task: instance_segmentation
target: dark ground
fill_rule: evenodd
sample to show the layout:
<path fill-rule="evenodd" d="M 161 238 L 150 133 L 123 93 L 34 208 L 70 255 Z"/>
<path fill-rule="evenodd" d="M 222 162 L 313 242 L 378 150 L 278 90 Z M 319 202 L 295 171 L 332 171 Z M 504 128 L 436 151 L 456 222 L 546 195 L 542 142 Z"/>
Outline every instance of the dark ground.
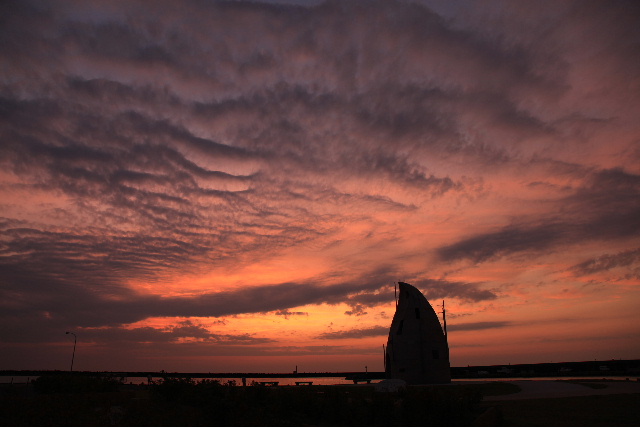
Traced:
<path fill-rule="evenodd" d="M 373 386 L 284 386 L 276 387 L 252 386 L 244 387 L 211 381 L 197 382 L 181 379 L 161 381 L 150 387 L 123 385 L 113 380 L 83 377 L 61 376 L 37 381 L 28 386 L 3 384 L 0 390 L 0 426 L 297 426 L 457 426 L 554 426 L 561 427 L 640 426 L 640 394 L 619 394 L 541 399 L 482 401 L 482 397 L 507 398 L 520 390 L 518 386 L 507 382 L 438 386 L 414 386 L 396 393 L 376 393 Z M 607 385 L 599 382 L 584 386 L 599 390 Z"/>
<path fill-rule="evenodd" d="M 496 407 L 502 415 L 502 423 L 497 425 L 519 427 L 555 427 L 635 427 L 640 426 L 640 394 L 622 394 L 620 395 L 609 395 L 570 397 L 547 399 L 516 400 L 508 401 L 492 402 L 491 406 Z"/>

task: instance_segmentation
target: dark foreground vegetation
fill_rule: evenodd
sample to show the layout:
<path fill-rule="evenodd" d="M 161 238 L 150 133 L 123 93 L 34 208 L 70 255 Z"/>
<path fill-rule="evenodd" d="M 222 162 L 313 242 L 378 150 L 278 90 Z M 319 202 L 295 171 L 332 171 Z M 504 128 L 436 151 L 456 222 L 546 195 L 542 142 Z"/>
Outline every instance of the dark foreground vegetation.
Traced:
<path fill-rule="evenodd" d="M 640 426 L 640 394 L 613 394 L 607 395 L 556 398 L 550 399 L 513 400 L 509 401 L 492 402 L 493 410 L 497 414 L 500 421 L 497 425 L 508 427 L 635 427 Z"/>
<path fill-rule="evenodd" d="M 270 387 L 255 385 L 244 387 L 235 385 L 233 381 L 225 383 L 209 380 L 198 382 L 188 379 L 168 379 L 146 386 L 127 386 L 111 379 L 66 375 L 39 378 L 33 382 L 30 393 L 18 387 L 5 388 L 0 399 L 1 424 L 15 426 L 277 426 L 421 426 L 429 425 L 448 426 L 469 426 L 479 414 L 482 389 L 477 386 L 412 387 L 393 393 L 380 393 L 370 386 L 288 386 Z"/>
<path fill-rule="evenodd" d="M 0 426 L 302 426 L 399 426 L 498 426 L 517 427 L 521 426 L 590 427 L 620 426 L 640 426 L 640 394 L 632 394 L 482 402 L 482 396 L 506 395 L 520 391 L 519 387 L 511 383 L 497 382 L 478 384 L 410 387 L 393 393 L 378 393 L 373 386 L 290 386 L 268 387 L 257 385 L 242 387 L 231 381 L 225 383 L 209 380 L 199 382 L 189 379 L 166 379 L 147 385 L 126 385 L 113 378 L 66 375 L 43 376 L 28 384 L 3 384 L 0 388 Z M 607 387 L 599 382 L 592 385 L 597 388 Z"/>

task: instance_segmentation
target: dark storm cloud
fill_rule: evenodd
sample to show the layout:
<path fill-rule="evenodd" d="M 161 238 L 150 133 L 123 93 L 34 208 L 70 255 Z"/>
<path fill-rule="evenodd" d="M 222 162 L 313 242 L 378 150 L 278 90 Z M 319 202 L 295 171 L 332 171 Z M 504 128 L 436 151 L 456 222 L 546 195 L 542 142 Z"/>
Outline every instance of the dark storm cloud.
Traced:
<path fill-rule="evenodd" d="M 357 328 L 341 331 L 333 331 L 320 334 L 317 338 L 322 339 L 355 339 L 376 336 L 385 336 L 389 333 L 389 328 L 384 326 L 374 326 L 367 328 Z M 449 324 L 447 329 L 450 331 L 476 331 L 517 326 L 513 322 L 505 321 L 490 321 L 486 322 L 473 322 L 457 324 Z"/>
<path fill-rule="evenodd" d="M 309 304 L 336 304 L 350 301 L 351 296 L 366 292 L 375 291 L 386 284 L 380 279 L 374 279 L 365 276 L 346 283 L 341 283 L 326 285 L 319 282 L 310 281 L 295 283 L 285 283 L 243 288 L 231 291 L 227 291 L 205 294 L 192 298 L 159 298 L 149 301 L 149 310 L 161 310 L 171 316 L 210 316 L 217 317 L 235 314 L 277 311 Z M 140 302 L 145 305 L 145 300 Z"/>
<path fill-rule="evenodd" d="M 502 328 L 514 326 L 513 322 L 505 321 L 492 321 L 488 322 L 473 322 L 457 324 L 449 324 L 447 328 L 448 331 L 478 331 L 490 329 Z"/>
<path fill-rule="evenodd" d="M 284 316 L 308 314 L 300 312 L 291 312 L 291 308 L 311 304 L 336 304 L 344 302 L 352 307 L 349 314 L 362 315 L 366 308 L 390 302 L 393 297 L 389 283 L 392 272 L 382 269 L 349 282 L 328 285 L 318 282 L 283 283 L 242 288 L 230 291 L 211 292 L 189 297 L 166 297 L 138 294 L 120 283 L 132 274 L 147 275 L 153 280 L 152 267 L 158 263 L 166 262 L 168 254 L 158 253 L 153 257 L 142 259 L 124 254 L 121 259 L 101 260 L 99 255 L 87 256 L 80 240 L 73 254 L 64 256 L 53 249 L 49 257 L 28 248 L 20 248 L 26 253 L 36 252 L 39 258 L 35 260 L 24 260 L 29 256 L 15 254 L 5 259 L 1 267 L 5 284 L 0 291 L 3 340 L 44 339 L 56 335 L 56 331 L 77 327 L 97 327 L 110 326 L 111 333 L 133 334 L 117 326 L 132 323 L 151 317 L 221 317 L 239 314 L 274 312 Z M 471 301 L 477 301 L 497 298 L 493 292 L 478 289 L 477 285 L 433 280 L 416 282 L 429 298 L 458 298 Z M 159 337 L 176 338 L 165 330 Z M 23 322 L 23 316 L 28 316 L 31 322 Z M 71 264 L 66 258 L 74 259 L 76 264 Z M 140 329 L 140 333 L 153 331 Z M 132 259 L 138 260 L 131 266 Z M 139 253 L 132 249 L 131 254 Z M 21 262 L 14 258 L 23 258 Z"/>
<path fill-rule="evenodd" d="M 446 298 L 455 298 L 467 302 L 476 302 L 496 299 L 498 296 L 493 290 L 481 289 L 480 284 L 451 281 L 436 279 L 414 279 L 411 283 L 418 287 L 423 293 L 427 299 L 431 300 L 432 306 L 435 300 Z M 344 302 L 352 308 L 344 313 L 350 316 L 362 316 L 368 314 L 367 308 L 390 303 L 394 298 L 394 294 L 389 284 L 373 291 L 366 291 L 353 294 L 348 297 Z"/>
<path fill-rule="evenodd" d="M 479 284 L 443 280 L 441 279 L 423 279 L 421 280 L 416 280 L 413 284 L 421 290 L 427 299 L 434 300 L 445 298 L 457 298 L 469 302 L 477 302 L 487 300 L 493 300 L 499 297 L 493 290 L 480 289 Z"/>
<path fill-rule="evenodd" d="M 640 277 L 640 249 L 634 249 L 614 254 L 604 254 L 598 257 L 589 259 L 582 262 L 571 267 L 570 270 L 579 276 L 584 276 L 621 267 L 626 267 L 635 266 L 635 276 L 636 278 Z"/>
<path fill-rule="evenodd" d="M 231 291 L 214 292 L 192 297 L 164 297 L 139 294 L 120 284 L 120 280 L 109 273 L 109 269 L 96 263 L 92 264 L 82 259 L 77 260 L 77 265 L 62 265 L 55 269 L 56 261 L 54 257 L 50 260 L 43 259 L 30 268 L 30 264 L 25 264 L 22 271 L 15 267 L 20 264 L 14 260 L 7 261 L 1 266 L 5 285 L 0 290 L 3 326 L 3 339 L 10 340 L 32 334 L 41 338 L 43 331 L 51 328 L 67 329 L 75 326 L 86 327 L 116 326 L 131 323 L 151 317 L 187 317 L 191 316 L 216 317 L 247 313 L 261 313 L 274 311 L 291 314 L 289 308 L 310 304 L 335 304 L 347 300 L 351 294 L 379 288 L 380 282 L 363 280 L 348 284 L 323 285 L 311 282 L 277 284 L 243 288 Z M 145 269 L 143 264 L 134 268 L 127 266 L 130 271 L 139 273 Z M 28 316 L 33 322 L 21 322 L 22 316 Z M 110 268 L 117 271 L 117 263 Z M 104 277 L 99 272 L 105 268 Z"/>
<path fill-rule="evenodd" d="M 566 224 L 546 224 L 529 228 L 514 226 L 505 228 L 499 231 L 472 237 L 438 249 L 438 253 L 443 259 L 448 261 L 467 258 L 477 262 L 485 261 L 493 257 L 516 252 L 546 249 L 562 238 L 562 234 L 566 233 Z"/>
<path fill-rule="evenodd" d="M 393 300 L 393 294 L 389 285 L 384 285 L 384 286 L 373 291 L 369 291 L 359 292 L 353 295 L 349 296 L 345 302 L 350 306 L 350 310 L 345 311 L 344 314 L 351 316 L 363 316 L 367 314 L 366 308 L 380 305 L 388 303 Z"/>
<path fill-rule="evenodd" d="M 228 334 L 215 334 L 208 331 L 203 325 L 195 324 L 187 320 L 170 327 L 161 328 L 145 327 L 140 327 L 131 329 L 116 327 L 93 329 L 83 329 L 79 332 L 82 336 L 83 342 L 98 342 L 102 343 L 123 342 L 128 342 L 143 343 L 147 342 L 162 343 L 173 343 L 177 342 L 181 339 L 191 339 L 200 342 L 207 342 L 218 343 L 224 345 L 242 345 L 263 344 L 275 341 L 267 338 L 257 338 L 247 334 L 234 335 Z"/>
<path fill-rule="evenodd" d="M 319 335 L 317 338 L 322 339 L 354 339 L 370 337 L 375 336 L 383 336 L 387 335 L 389 331 L 389 327 L 379 326 L 372 326 L 374 327 L 354 329 L 342 331 L 337 331 L 327 332 Z"/>
<path fill-rule="evenodd" d="M 292 316 L 307 316 L 310 314 L 307 312 L 296 312 L 285 309 L 280 309 L 282 310 L 276 310 L 274 314 L 278 316 L 282 316 L 286 319 L 287 319 Z"/>
<path fill-rule="evenodd" d="M 379 350 L 376 348 L 360 348 L 348 345 L 341 346 L 333 345 L 315 345 L 313 346 L 282 346 L 267 348 L 265 348 L 258 350 L 259 354 L 274 356 L 278 355 L 282 356 L 295 355 L 347 355 L 351 354 L 355 355 L 360 354 L 378 354 Z"/>
<path fill-rule="evenodd" d="M 572 195 L 557 202 L 557 210 L 564 214 L 538 219 L 536 224 L 526 224 L 526 219 L 521 223 L 505 227 L 500 230 L 483 234 L 465 239 L 450 245 L 438 248 L 437 252 L 443 260 L 469 259 L 475 262 L 482 262 L 492 258 L 520 252 L 537 252 L 550 249 L 555 250 L 563 245 L 595 240 L 607 241 L 613 239 L 625 240 L 640 233 L 640 176 L 617 169 L 609 169 L 591 173 L 583 185 L 575 190 Z"/>

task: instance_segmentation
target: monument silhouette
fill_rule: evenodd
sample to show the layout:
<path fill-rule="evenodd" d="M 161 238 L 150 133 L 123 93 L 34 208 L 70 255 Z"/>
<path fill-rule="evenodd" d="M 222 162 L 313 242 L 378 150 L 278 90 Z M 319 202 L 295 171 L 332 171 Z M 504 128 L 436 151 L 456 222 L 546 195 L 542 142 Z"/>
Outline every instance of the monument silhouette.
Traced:
<path fill-rule="evenodd" d="M 408 384 L 428 384 L 447 383 L 451 382 L 448 342 L 437 315 L 432 307 L 420 291 L 412 285 L 399 281 L 399 297 L 397 301 L 396 311 L 390 328 L 385 355 L 385 370 L 387 379 L 402 379 Z"/>

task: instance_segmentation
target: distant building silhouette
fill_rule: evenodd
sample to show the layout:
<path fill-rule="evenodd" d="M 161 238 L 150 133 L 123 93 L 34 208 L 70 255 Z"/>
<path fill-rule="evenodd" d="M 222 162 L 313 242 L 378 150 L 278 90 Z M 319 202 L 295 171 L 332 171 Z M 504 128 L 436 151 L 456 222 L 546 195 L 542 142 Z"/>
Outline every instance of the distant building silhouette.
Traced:
<path fill-rule="evenodd" d="M 410 384 L 450 383 L 450 374 L 449 351 L 447 340 L 437 315 L 427 300 L 418 289 L 404 282 L 399 282 L 399 295 L 396 311 L 390 328 L 385 357 L 385 365 L 386 377 L 390 379 L 401 379 Z"/>

